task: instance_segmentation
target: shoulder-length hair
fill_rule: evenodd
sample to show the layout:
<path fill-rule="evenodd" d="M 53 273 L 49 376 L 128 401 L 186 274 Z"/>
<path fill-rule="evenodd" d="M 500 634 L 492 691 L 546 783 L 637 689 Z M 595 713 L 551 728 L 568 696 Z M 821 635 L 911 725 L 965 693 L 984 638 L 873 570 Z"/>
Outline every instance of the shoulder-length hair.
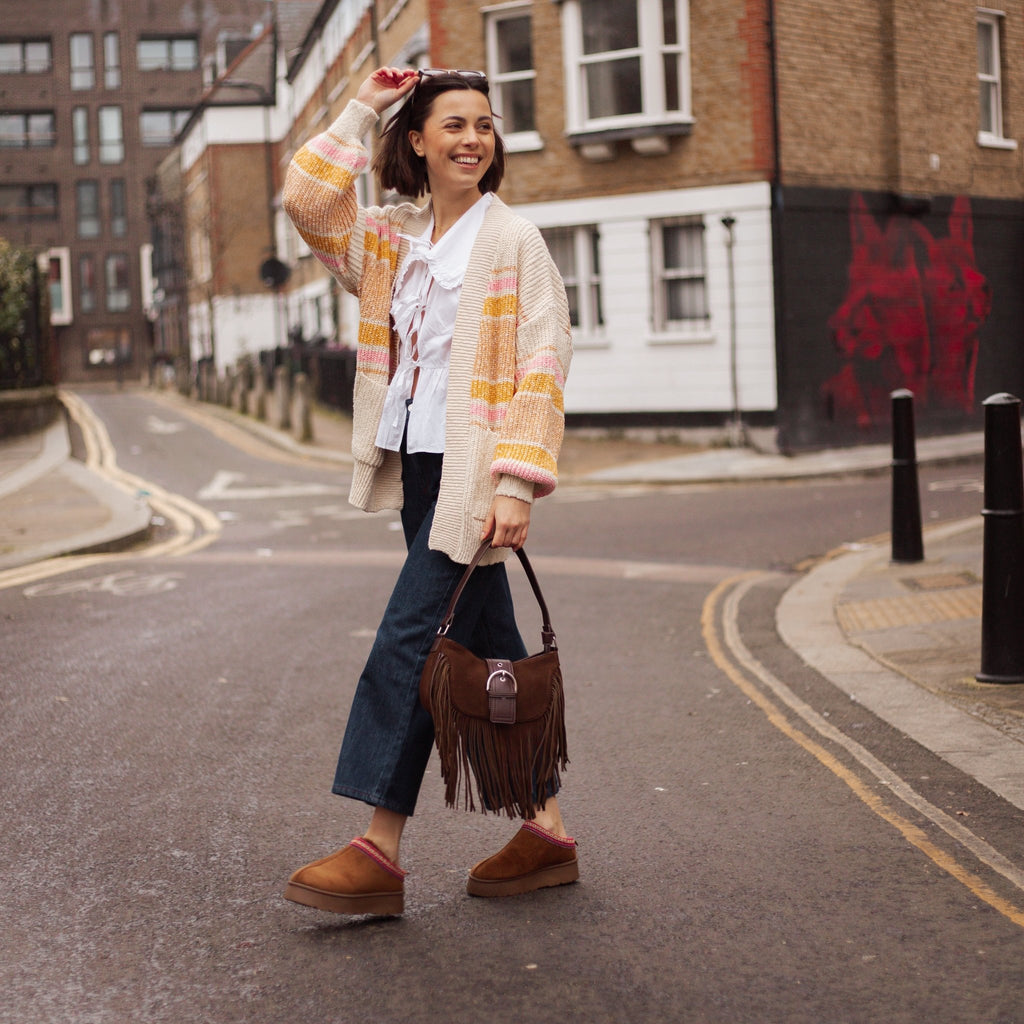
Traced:
<path fill-rule="evenodd" d="M 421 131 L 436 98 L 444 92 L 455 89 L 471 89 L 483 93 L 489 99 L 489 84 L 484 75 L 470 76 L 453 72 L 444 74 L 422 75 L 407 100 L 389 120 L 382 134 L 379 147 L 372 161 L 372 167 L 384 189 L 392 189 L 405 196 L 417 197 L 430 191 L 425 158 L 416 154 L 408 137 L 410 131 Z M 477 185 L 481 193 L 497 191 L 505 172 L 506 148 L 496 129 L 493 161 Z"/>

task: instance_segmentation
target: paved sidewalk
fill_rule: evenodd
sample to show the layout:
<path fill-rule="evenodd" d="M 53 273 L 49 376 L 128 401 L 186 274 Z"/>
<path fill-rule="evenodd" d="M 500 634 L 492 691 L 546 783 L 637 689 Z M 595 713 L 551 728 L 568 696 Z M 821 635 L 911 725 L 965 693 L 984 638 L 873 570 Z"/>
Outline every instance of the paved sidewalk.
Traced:
<path fill-rule="evenodd" d="M 776 612 L 781 639 L 836 687 L 917 742 L 972 777 L 1019 808 L 1024 809 L 1024 684 L 980 684 L 974 676 L 980 670 L 983 525 L 980 517 L 944 524 L 925 531 L 925 560 L 916 564 L 892 564 L 888 544 L 866 547 L 818 565 L 785 593 Z"/>
<path fill-rule="evenodd" d="M 130 495 L 71 456 L 67 425 L 62 418 L 45 431 L 0 442 L 0 571 L 64 554 L 117 550 L 144 538 L 149 532 L 151 512 L 144 498 Z"/>
<path fill-rule="evenodd" d="M 788 646 L 855 700 L 1016 805 L 1024 809 L 1024 684 L 984 685 L 973 679 L 980 666 L 982 522 L 978 518 L 925 531 L 925 561 L 910 565 L 890 565 L 888 543 L 853 551 L 819 565 L 788 590 L 778 608 L 779 632 Z M 70 457 L 66 428 L 62 421 L 43 433 L 0 442 L 0 571 L 60 554 L 124 546 L 146 534 L 150 513 L 142 497 L 126 493 Z M 566 441 L 567 484 L 614 486 L 789 479 L 888 470 L 892 454 L 888 446 L 869 446 L 789 457 L 731 448 L 688 450 L 678 445 L 572 437 Z M 184 414 L 213 416 L 232 423 L 300 456 L 349 464 L 350 421 L 325 409 L 314 412 L 314 442 L 302 445 L 287 434 L 227 409 L 194 403 L 172 392 L 149 393 Z M 921 465 L 982 454 L 983 434 L 918 440 L 917 457 Z"/>

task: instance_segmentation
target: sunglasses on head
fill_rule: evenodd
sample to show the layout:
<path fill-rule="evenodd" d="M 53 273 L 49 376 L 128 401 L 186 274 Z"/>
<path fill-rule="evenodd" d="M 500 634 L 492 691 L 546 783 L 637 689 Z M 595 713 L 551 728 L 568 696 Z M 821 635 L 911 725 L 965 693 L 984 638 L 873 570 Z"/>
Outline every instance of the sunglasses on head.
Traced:
<path fill-rule="evenodd" d="M 486 80 L 486 73 L 478 70 L 426 68 L 417 70 L 420 78 L 427 78 L 449 76 L 454 76 L 472 79 L 477 79 Z"/>

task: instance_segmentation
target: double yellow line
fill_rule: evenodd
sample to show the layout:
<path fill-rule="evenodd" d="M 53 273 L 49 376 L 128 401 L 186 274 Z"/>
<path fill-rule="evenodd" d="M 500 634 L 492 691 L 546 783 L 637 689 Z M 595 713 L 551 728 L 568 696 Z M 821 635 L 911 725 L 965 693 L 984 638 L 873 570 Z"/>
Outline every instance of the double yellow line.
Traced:
<path fill-rule="evenodd" d="M 873 792 L 868 783 L 827 748 L 823 740 L 840 746 L 877 782 L 952 838 L 966 852 L 1008 882 L 1024 897 L 1024 871 L 914 790 L 861 745 L 830 724 L 752 656 L 740 639 L 737 625 L 739 601 L 767 573 L 744 573 L 720 582 L 705 600 L 701 618 L 703 638 L 716 667 L 764 714 L 770 723 L 840 779 L 868 808 L 898 831 L 903 838 L 980 899 L 1018 926 L 1024 927 L 1024 903 L 1015 903 L 1001 896 L 990 884 L 929 838 L 923 830 Z M 717 632 L 718 607 L 722 606 L 722 636 Z M 802 729 L 793 719 L 802 721 Z"/>
<path fill-rule="evenodd" d="M 121 554 L 88 554 L 55 557 L 0 573 L 0 590 L 23 585 L 37 580 L 102 563 L 136 557 L 153 558 L 168 556 L 179 557 L 201 549 L 216 540 L 222 528 L 219 519 L 210 511 L 182 496 L 171 493 L 158 485 L 121 469 L 117 464 L 115 451 L 106 428 L 84 400 L 72 392 L 61 390 L 58 395 L 82 434 L 85 447 L 85 466 L 134 498 L 144 496 L 153 512 L 163 517 L 173 528 L 173 535 L 165 540 L 148 544 Z"/>

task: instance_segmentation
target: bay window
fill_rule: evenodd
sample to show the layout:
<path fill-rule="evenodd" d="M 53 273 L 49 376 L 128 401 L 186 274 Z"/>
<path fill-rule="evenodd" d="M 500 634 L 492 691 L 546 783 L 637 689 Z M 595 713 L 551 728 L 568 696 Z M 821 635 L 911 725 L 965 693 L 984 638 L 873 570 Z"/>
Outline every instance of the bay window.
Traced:
<path fill-rule="evenodd" d="M 688 45 L 688 0 L 563 0 L 563 33 L 565 42 L 566 94 L 570 136 L 600 133 L 607 137 L 628 138 L 654 130 L 670 134 L 685 132 L 691 123 Z"/>

